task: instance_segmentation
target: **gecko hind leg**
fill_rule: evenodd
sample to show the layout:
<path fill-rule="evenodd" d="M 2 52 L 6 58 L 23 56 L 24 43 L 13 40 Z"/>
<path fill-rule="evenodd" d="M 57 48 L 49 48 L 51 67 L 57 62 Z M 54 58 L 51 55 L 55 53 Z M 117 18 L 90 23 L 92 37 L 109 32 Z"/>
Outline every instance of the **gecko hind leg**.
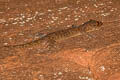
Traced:
<path fill-rule="evenodd" d="M 41 38 L 47 35 L 48 34 L 38 32 L 38 33 L 35 34 L 35 37 Z"/>
<path fill-rule="evenodd" d="M 33 41 L 37 39 L 43 38 L 43 37 L 47 35 L 47 34 L 39 32 L 29 35 L 30 39 L 31 37 Z"/>
<path fill-rule="evenodd" d="M 47 48 L 49 53 L 56 53 L 61 50 L 61 48 L 59 44 L 55 41 L 53 40 L 49 40 L 49 44 Z"/>
<path fill-rule="evenodd" d="M 56 41 L 52 40 L 46 40 L 48 41 L 44 41 L 42 44 L 42 46 L 40 50 L 43 51 L 39 53 L 56 53 L 61 49 L 59 45 Z"/>

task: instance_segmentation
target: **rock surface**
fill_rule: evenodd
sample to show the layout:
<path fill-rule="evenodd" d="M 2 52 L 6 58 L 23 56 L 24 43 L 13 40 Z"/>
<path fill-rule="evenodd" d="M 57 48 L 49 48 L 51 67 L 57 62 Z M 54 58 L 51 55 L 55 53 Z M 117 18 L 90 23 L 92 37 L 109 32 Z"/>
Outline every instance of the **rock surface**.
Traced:
<path fill-rule="evenodd" d="M 120 31 L 120 6 L 119 8 L 120 0 L 99 0 L 101 1 L 93 0 L 38 0 L 40 1 L 34 0 L 0 0 L 0 80 L 120 80 Z M 40 54 L 39 45 L 31 48 L 26 48 L 22 49 L 16 48 L 15 49 L 5 48 L 1 47 L 4 45 L 11 45 L 25 43 L 36 39 L 42 36 L 37 34 L 42 33 L 46 34 L 57 30 L 64 29 L 73 25 L 79 25 L 89 20 L 89 19 L 93 19 L 102 21 L 103 25 L 100 30 L 88 33 L 88 35 L 84 34 L 83 35 L 61 41 L 60 43 L 62 46 L 62 50 L 56 53 L 55 52 L 46 54 Z"/>

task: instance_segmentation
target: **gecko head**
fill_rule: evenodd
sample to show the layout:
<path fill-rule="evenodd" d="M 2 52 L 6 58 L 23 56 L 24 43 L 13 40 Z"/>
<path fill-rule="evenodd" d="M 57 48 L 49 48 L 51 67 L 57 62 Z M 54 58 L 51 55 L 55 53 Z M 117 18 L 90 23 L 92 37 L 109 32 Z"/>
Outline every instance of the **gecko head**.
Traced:
<path fill-rule="evenodd" d="M 86 31 L 89 31 L 87 32 L 96 30 L 100 29 L 103 24 L 101 21 L 98 21 L 90 19 L 89 21 L 85 23 L 86 25 Z"/>

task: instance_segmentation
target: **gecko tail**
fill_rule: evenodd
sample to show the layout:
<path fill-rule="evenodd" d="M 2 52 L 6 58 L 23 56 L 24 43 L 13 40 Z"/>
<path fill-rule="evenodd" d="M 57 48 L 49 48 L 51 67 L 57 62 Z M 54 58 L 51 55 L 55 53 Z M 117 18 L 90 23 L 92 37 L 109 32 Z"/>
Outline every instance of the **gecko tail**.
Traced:
<path fill-rule="evenodd" d="M 29 46 L 31 42 L 28 43 L 15 45 L 6 45 L 2 47 L 6 48 L 23 48 Z"/>
<path fill-rule="evenodd" d="M 8 45 L 2 47 L 9 48 L 23 48 L 30 47 L 34 45 L 37 45 L 39 43 L 36 43 L 40 41 L 38 40 L 34 40 L 36 41 L 32 41 L 24 44 L 25 43 L 21 44 L 13 45 Z"/>
<path fill-rule="evenodd" d="M 19 44 L 21 45 L 8 45 L 2 46 L 5 48 L 22 48 L 23 46 L 22 45 L 24 44 Z"/>

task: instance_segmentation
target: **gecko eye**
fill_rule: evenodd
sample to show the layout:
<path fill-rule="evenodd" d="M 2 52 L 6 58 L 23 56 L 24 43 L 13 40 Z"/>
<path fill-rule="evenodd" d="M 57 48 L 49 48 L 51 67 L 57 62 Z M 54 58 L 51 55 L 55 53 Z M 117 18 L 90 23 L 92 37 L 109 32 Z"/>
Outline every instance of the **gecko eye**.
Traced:
<path fill-rule="evenodd" d="M 97 20 L 94 24 L 94 26 L 98 26 L 99 24 L 99 22 Z"/>
<path fill-rule="evenodd" d="M 103 23 L 99 21 L 96 21 L 94 25 L 95 26 L 101 26 Z"/>

